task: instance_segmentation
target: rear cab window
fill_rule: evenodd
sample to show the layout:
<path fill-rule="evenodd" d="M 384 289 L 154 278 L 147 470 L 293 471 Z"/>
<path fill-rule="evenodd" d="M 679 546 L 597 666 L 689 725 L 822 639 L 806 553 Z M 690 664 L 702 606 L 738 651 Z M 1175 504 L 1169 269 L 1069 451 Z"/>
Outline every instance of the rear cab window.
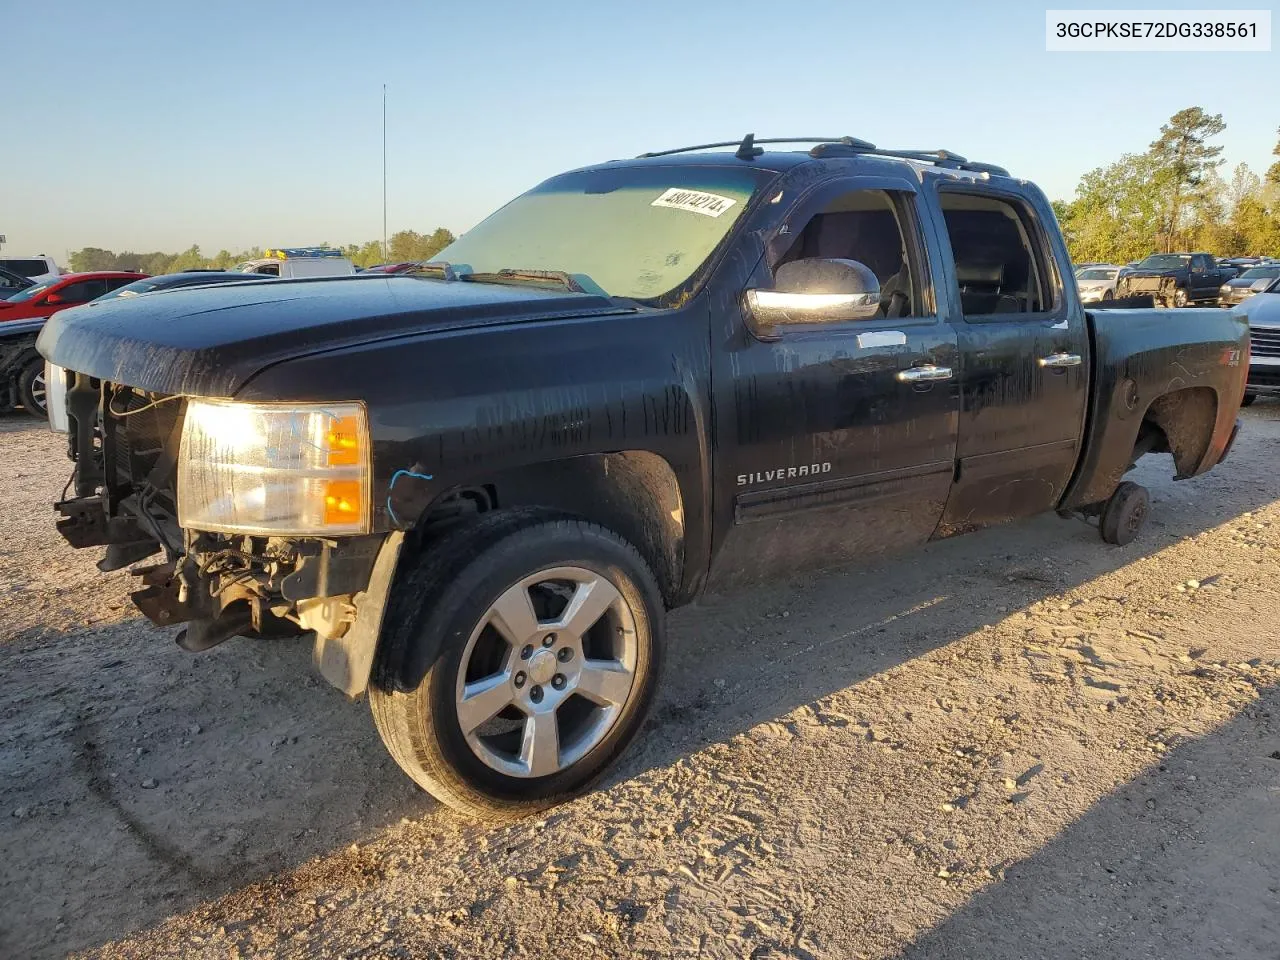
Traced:
<path fill-rule="evenodd" d="M 0 259 L 0 265 L 11 271 L 29 278 L 43 275 L 52 272 L 48 261 L 41 259 Z"/>

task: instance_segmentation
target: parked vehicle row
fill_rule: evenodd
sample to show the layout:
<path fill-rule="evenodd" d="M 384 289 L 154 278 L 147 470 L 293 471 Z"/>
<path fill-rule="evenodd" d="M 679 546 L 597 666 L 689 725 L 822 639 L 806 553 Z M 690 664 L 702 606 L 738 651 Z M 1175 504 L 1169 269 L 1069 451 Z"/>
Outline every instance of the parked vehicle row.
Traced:
<path fill-rule="evenodd" d="M 7 301 L 0 301 L 0 411 L 20 406 L 33 416 L 44 417 L 46 413 L 46 392 L 49 386 L 45 362 L 35 350 L 36 338 L 48 318 L 67 309 L 90 307 L 99 302 L 191 286 L 234 282 L 249 283 L 271 277 L 209 270 L 201 270 L 153 277 L 144 274 L 110 271 L 62 275 L 38 284 L 32 284 Z"/>
<path fill-rule="evenodd" d="M 54 315 L 38 344 L 63 381 L 73 476 L 57 529 L 75 547 L 106 546 L 103 572 L 141 563 L 137 607 L 158 625 L 183 625 L 179 643 L 196 652 L 238 635 L 306 637 L 321 675 L 352 698 L 368 694 L 378 732 L 405 773 L 448 804 L 474 814 L 509 816 L 545 807 L 589 786 L 641 731 L 661 670 L 665 611 L 714 592 L 1051 511 L 1095 517 L 1106 542 L 1127 543 L 1141 530 L 1150 499 L 1124 476 L 1146 452 L 1171 452 L 1177 478 L 1197 476 L 1223 460 L 1234 437 L 1245 378 L 1246 326 L 1228 310 L 1085 310 L 1048 199 L 1027 181 L 950 153 L 881 150 L 854 137 L 768 153 L 749 136 L 726 154 L 690 147 L 556 175 L 500 209 L 416 271 L 369 279 L 280 280 L 261 290 L 229 285 L 104 302 Z"/>
<path fill-rule="evenodd" d="M 1266 288 L 1270 281 L 1280 275 L 1280 261 L 1267 258 L 1238 258 L 1218 260 L 1206 253 L 1152 254 L 1142 261 L 1123 265 L 1093 263 L 1076 267 L 1076 281 L 1083 301 L 1096 303 L 1114 298 L 1149 297 L 1158 305 L 1172 307 L 1212 303 L 1229 307 Z"/>

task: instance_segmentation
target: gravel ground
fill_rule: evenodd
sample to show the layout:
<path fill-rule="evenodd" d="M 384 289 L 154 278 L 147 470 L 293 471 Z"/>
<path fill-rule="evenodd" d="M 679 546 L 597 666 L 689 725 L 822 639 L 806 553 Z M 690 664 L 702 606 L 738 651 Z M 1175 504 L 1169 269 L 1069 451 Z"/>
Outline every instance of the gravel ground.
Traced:
<path fill-rule="evenodd" d="M 127 574 L 98 575 L 90 551 L 74 552 L 56 537 L 49 505 L 69 473 L 57 439 L 23 418 L 0 419 L 0 495 L 9 529 L 0 560 L 0 956 L 209 957 L 665 956 L 839 958 L 1275 958 L 1280 949 L 1280 640 L 1274 627 L 1280 558 L 1280 408 L 1263 402 L 1242 413 L 1247 423 L 1229 463 L 1203 479 L 1173 485 L 1168 458 L 1147 458 L 1135 477 L 1153 489 L 1154 517 L 1136 544 L 1108 548 L 1086 524 L 1051 517 L 945 542 L 869 570 L 843 570 L 685 609 L 671 616 L 671 656 L 657 713 L 616 774 L 596 792 L 534 820 L 485 829 L 440 808 L 402 776 L 380 747 L 364 704 L 350 704 L 313 675 L 304 645 L 237 640 L 192 656 L 131 612 Z"/>

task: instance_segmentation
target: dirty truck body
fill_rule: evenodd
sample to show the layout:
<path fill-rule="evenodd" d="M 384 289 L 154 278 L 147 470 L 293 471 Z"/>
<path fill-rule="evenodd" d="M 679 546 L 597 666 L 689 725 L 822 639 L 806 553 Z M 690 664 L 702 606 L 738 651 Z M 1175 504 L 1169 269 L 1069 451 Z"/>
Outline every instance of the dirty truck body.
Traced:
<path fill-rule="evenodd" d="M 444 801 L 472 813 L 506 815 L 545 806 L 591 783 L 639 730 L 661 664 L 663 613 L 704 593 L 878 554 L 1052 510 L 1101 515 L 1106 539 L 1125 543 L 1146 513 L 1121 478 L 1143 452 L 1171 451 L 1180 479 L 1213 468 L 1232 440 L 1249 360 L 1246 326 L 1223 310 L 1083 310 L 1051 209 L 1039 189 L 990 166 L 883 155 L 847 139 L 801 152 L 680 153 L 607 164 L 555 177 L 491 216 L 415 275 L 310 280 L 186 292 L 105 306 L 90 324 L 54 317 L 39 346 L 66 381 L 73 491 L 58 506 L 60 531 L 73 546 L 106 546 L 103 570 L 138 564 L 137 606 L 157 624 L 183 624 L 182 645 L 200 650 L 233 635 L 313 637 L 317 668 L 347 695 L 369 694 L 379 731 L 402 768 Z"/>

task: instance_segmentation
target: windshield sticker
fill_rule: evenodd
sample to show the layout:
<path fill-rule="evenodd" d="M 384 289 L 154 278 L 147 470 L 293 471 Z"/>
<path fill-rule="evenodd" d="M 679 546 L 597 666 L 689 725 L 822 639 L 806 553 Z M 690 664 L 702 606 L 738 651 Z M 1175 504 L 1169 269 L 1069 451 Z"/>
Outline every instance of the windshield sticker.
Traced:
<path fill-rule="evenodd" d="M 651 206 L 681 209 L 712 217 L 718 217 L 728 210 L 736 203 L 734 199 L 706 192 L 679 188 L 670 188 L 650 204 Z"/>

